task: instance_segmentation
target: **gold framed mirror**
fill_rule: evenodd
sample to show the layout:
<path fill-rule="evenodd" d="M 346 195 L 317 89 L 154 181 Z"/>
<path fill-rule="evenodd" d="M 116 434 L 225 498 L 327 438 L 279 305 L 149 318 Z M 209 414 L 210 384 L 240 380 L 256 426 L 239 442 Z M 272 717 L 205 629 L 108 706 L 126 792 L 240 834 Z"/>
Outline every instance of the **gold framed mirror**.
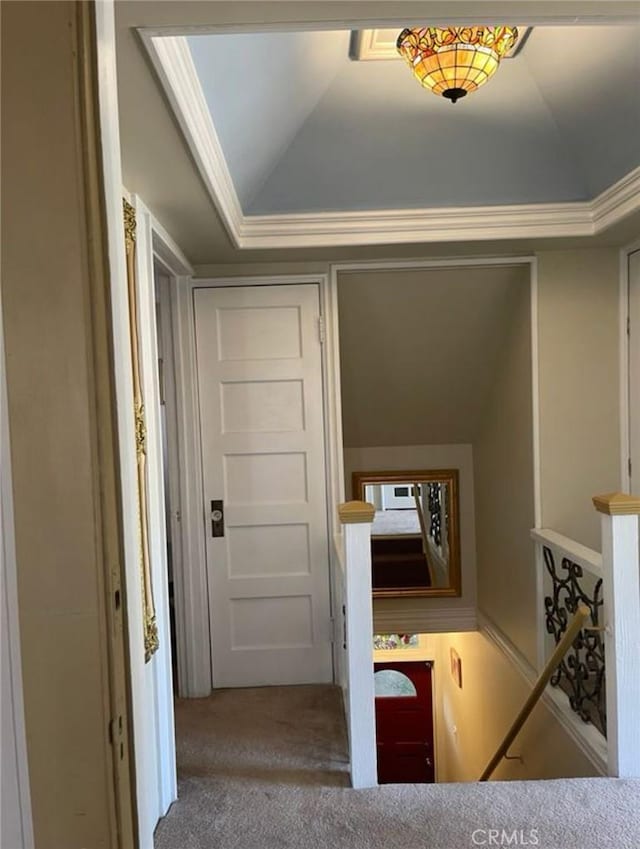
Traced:
<path fill-rule="evenodd" d="M 457 469 L 412 471 L 355 471 L 352 476 L 353 498 L 372 503 L 376 509 L 371 536 L 372 568 L 373 597 L 423 596 L 434 597 L 461 596 L 461 580 L 459 528 L 459 479 Z"/>

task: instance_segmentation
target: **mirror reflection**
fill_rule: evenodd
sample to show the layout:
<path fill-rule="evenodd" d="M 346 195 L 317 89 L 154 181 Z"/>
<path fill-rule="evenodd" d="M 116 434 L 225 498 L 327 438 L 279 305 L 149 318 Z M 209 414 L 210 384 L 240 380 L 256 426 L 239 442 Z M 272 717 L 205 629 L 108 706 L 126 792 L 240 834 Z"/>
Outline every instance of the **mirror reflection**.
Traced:
<path fill-rule="evenodd" d="M 354 497 L 372 503 L 376 509 L 372 530 L 371 542 L 373 591 L 375 596 L 412 595 L 446 596 L 460 594 L 460 570 L 459 566 L 457 470 L 423 471 L 417 472 L 354 472 Z"/>

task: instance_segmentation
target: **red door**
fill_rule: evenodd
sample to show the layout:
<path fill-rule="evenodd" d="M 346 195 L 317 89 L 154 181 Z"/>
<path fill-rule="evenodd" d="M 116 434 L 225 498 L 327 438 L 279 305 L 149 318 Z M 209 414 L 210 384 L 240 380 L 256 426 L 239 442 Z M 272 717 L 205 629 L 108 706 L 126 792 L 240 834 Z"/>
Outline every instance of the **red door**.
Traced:
<path fill-rule="evenodd" d="M 415 662 L 375 663 L 374 667 L 376 687 L 375 710 L 379 783 L 432 783 L 435 779 L 434 761 L 431 663 Z"/>

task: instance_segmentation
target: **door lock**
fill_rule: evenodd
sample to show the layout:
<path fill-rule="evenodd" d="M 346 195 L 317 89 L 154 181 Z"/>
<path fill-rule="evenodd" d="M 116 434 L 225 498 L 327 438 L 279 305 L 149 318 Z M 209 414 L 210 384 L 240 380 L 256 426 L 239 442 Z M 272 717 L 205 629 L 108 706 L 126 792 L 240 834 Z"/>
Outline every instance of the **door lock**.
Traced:
<path fill-rule="evenodd" d="M 211 515 L 212 537 L 224 537 L 224 504 L 222 500 L 211 500 Z"/>

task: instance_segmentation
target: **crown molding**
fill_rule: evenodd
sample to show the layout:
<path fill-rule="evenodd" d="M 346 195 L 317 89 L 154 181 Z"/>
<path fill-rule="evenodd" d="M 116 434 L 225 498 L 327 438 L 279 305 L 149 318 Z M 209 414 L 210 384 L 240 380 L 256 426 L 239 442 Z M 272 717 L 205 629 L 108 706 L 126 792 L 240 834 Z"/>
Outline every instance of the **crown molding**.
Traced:
<path fill-rule="evenodd" d="M 604 231 L 628 215 L 637 211 L 640 207 L 640 167 L 637 167 L 600 194 L 591 203 L 591 211 L 594 230 L 596 234 Z"/>
<path fill-rule="evenodd" d="M 226 161 L 193 61 L 186 38 L 182 36 L 154 38 L 142 33 L 142 38 L 168 98 L 209 194 L 221 216 L 228 233 L 236 245 L 240 247 L 237 235 L 241 230 L 245 219 Z"/>
<path fill-rule="evenodd" d="M 383 244 L 473 241 L 594 235 L 588 202 L 561 204 L 492 206 L 382 210 L 250 216 L 245 216 L 238 234 L 238 246 L 244 248 L 319 247 Z"/>
<path fill-rule="evenodd" d="M 386 244 L 473 241 L 594 236 L 606 230 L 628 215 L 640 209 L 640 166 L 591 201 L 544 204 L 529 204 L 473 207 L 382 210 L 250 216 L 243 216 L 236 244 L 242 248 L 319 247 Z"/>
<path fill-rule="evenodd" d="M 244 214 L 184 36 L 159 36 L 149 31 L 141 31 L 141 37 L 164 88 L 204 182 L 234 246 L 241 249 L 297 248 L 536 239 L 596 236 L 640 208 L 640 167 L 636 168 L 592 200 L 559 203 L 408 209 L 254 215 Z"/>

